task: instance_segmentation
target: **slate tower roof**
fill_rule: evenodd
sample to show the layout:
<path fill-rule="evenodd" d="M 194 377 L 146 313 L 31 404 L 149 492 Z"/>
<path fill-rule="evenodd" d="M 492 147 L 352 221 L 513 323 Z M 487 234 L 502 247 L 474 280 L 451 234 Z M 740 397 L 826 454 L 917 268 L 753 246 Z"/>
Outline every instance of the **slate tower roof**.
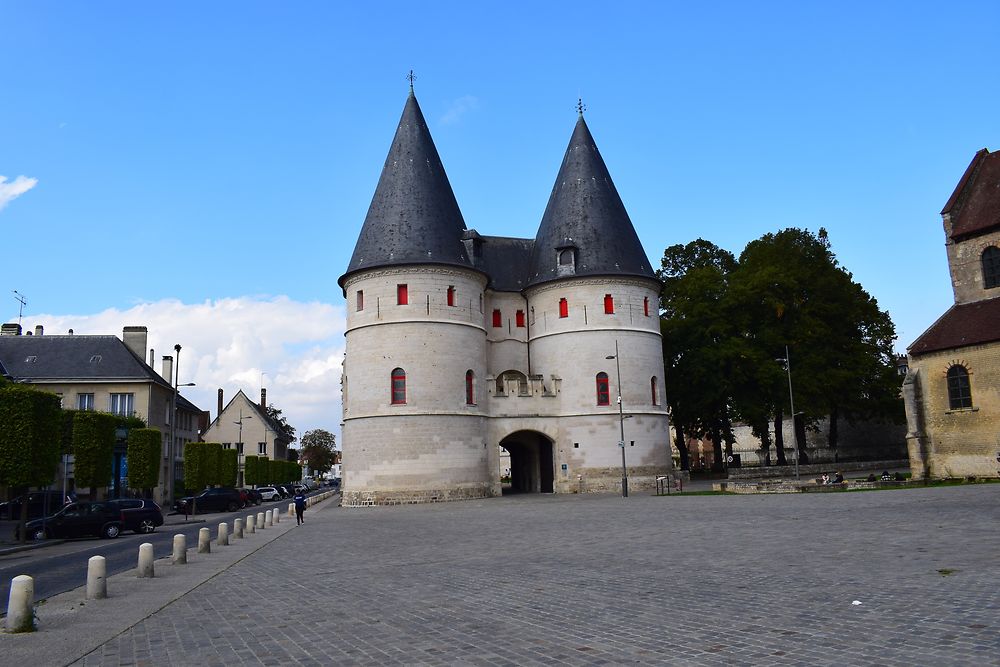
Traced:
<path fill-rule="evenodd" d="M 473 268 L 461 239 L 466 226 L 450 184 L 418 103 L 411 89 L 386 160 L 371 204 L 346 273 L 338 281 L 342 287 L 347 276 L 354 272 L 375 267 L 421 264 L 442 264 Z"/>
<path fill-rule="evenodd" d="M 655 279 L 654 273 L 594 140 L 581 113 L 578 119 L 534 242 L 527 282 L 529 286 L 568 276 L 609 275 L 632 276 Z M 575 254 L 573 272 L 569 274 L 559 270 L 558 256 L 561 249 L 572 249 Z"/>

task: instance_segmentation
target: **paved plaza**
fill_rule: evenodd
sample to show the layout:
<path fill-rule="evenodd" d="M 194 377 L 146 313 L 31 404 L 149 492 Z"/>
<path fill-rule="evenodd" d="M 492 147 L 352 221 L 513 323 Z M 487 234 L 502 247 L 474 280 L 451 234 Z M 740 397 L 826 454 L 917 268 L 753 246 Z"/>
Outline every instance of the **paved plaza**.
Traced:
<path fill-rule="evenodd" d="M 344 509 L 329 503 L 307 513 L 307 520 L 98 648 L 76 665 L 189 665 L 480 664 L 484 665 L 661 663 L 685 665 L 860 664 L 909 665 L 1000 664 L 1000 484 L 888 491 L 768 496 L 531 496 L 396 508 Z"/>

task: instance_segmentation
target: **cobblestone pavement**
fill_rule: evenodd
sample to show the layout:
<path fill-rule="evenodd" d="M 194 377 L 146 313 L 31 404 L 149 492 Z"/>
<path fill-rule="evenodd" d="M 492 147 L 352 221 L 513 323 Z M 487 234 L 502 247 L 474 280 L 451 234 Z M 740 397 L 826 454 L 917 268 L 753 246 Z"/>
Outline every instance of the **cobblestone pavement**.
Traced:
<path fill-rule="evenodd" d="M 625 500 L 612 496 L 529 496 L 445 504 L 359 510 L 328 507 L 307 514 L 307 521 L 77 662 L 83 665 L 196 665 L 462 664 L 483 665 L 664 663 L 689 665 L 1000 664 L 1000 485 L 814 495 L 634 497 Z"/>

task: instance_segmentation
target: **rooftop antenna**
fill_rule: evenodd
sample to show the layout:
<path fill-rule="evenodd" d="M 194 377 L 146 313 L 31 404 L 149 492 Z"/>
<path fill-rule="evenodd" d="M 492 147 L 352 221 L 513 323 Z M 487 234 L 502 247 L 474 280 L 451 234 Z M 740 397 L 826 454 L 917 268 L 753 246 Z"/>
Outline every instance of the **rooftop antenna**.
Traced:
<path fill-rule="evenodd" d="M 26 298 L 20 293 L 16 290 L 12 290 L 16 300 L 19 302 L 19 312 L 18 325 L 20 326 L 22 321 L 23 309 L 27 304 Z"/>
<path fill-rule="evenodd" d="M 414 74 L 412 68 L 408 74 L 405 78 L 409 81 L 410 92 L 413 93 L 413 87 L 414 89 L 413 82 L 417 78 Z"/>

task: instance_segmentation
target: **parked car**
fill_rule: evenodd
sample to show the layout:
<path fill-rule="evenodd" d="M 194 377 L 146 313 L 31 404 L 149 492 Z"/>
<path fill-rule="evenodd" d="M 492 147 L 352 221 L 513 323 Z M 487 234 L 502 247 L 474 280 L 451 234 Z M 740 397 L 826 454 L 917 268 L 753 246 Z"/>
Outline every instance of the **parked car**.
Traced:
<path fill-rule="evenodd" d="M 292 487 L 290 483 L 287 483 L 276 486 L 276 487 L 281 493 L 283 499 L 291 497 L 293 495 L 293 491 Z"/>
<path fill-rule="evenodd" d="M 306 477 L 301 481 L 302 485 L 306 487 L 310 491 L 318 489 L 319 485 L 314 479 L 310 477 Z"/>
<path fill-rule="evenodd" d="M 72 495 L 65 496 L 59 491 L 46 490 L 27 494 L 27 518 L 37 518 L 52 514 L 65 505 L 76 500 Z M 0 504 L 0 519 L 18 520 L 21 516 L 21 507 L 26 497 L 22 495 Z"/>
<path fill-rule="evenodd" d="M 137 533 L 152 533 L 158 527 L 163 525 L 164 521 L 161 508 L 153 501 L 145 499 L 116 499 L 107 501 L 120 509 L 123 517 L 123 529 L 133 531 Z"/>
<path fill-rule="evenodd" d="M 120 535 L 126 520 L 124 511 L 113 502 L 105 501 L 103 502 L 78 502 L 69 504 L 50 516 L 26 522 L 25 527 L 26 533 L 31 539 L 64 538 L 91 536 L 115 538 Z M 20 539 L 19 526 L 14 532 L 15 539 Z"/>
<path fill-rule="evenodd" d="M 270 501 L 279 500 L 282 498 L 281 494 L 276 487 L 268 486 L 257 488 L 264 501 Z"/>
<path fill-rule="evenodd" d="M 246 492 L 250 504 L 255 505 L 259 505 L 263 502 L 263 498 L 258 489 L 251 489 L 248 488 L 240 490 Z"/>
<path fill-rule="evenodd" d="M 177 512 L 187 514 L 192 513 L 192 508 L 200 512 L 219 512 L 223 511 L 234 512 L 240 509 L 243 505 L 243 497 L 239 490 L 231 488 L 209 488 L 197 496 L 189 496 L 174 502 L 174 508 Z"/>

